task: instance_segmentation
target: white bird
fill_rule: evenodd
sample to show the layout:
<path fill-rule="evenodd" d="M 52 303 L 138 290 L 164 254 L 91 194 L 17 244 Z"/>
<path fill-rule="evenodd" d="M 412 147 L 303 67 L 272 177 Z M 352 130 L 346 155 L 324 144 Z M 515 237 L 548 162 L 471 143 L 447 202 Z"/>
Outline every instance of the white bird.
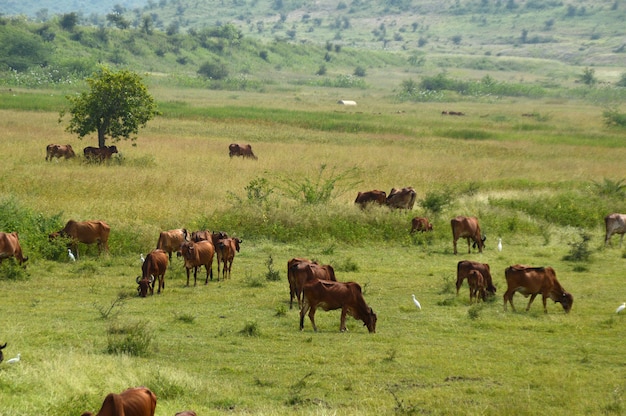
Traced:
<path fill-rule="evenodd" d="M 7 364 L 14 364 L 20 361 L 21 355 L 19 352 L 15 358 L 12 358 L 6 361 Z"/>
<path fill-rule="evenodd" d="M 498 242 L 497 248 L 500 253 L 502 250 L 502 239 L 500 238 L 499 237 Z"/>
<path fill-rule="evenodd" d="M 74 255 L 71 250 L 72 249 L 68 249 L 68 255 L 71 261 L 76 261 L 76 259 Z"/>
<path fill-rule="evenodd" d="M 626 302 L 622 303 L 616 310 L 617 315 L 618 314 L 624 310 L 625 308 L 626 310 Z"/>
<path fill-rule="evenodd" d="M 421 310 L 421 306 L 419 302 L 416 298 L 414 294 L 412 295 L 413 301 L 414 303 L 419 310 Z"/>
<path fill-rule="evenodd" d="M 145 260 L 144 256 L 141 252 L 140 254 L 140 257 L 142 264 Z"/>

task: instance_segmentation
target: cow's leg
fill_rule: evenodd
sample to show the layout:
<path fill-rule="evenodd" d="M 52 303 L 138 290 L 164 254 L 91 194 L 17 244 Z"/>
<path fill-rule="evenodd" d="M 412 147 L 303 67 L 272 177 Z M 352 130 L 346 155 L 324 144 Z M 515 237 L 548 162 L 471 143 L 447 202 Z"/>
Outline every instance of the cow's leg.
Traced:
<path fill-rule="evenodd" d="M 300 329 L 302 332 L 304 323 L 304 318 L 310 307 L 310 306 L 307 302 L 303 302 L 303 303 L 300 310 Z"/>
<path fill-rule="evenodd" d="M 211 266 L 209 265 L 205 265 L 206 272 L 205 285 L 208 285 L 209 275 L 209 270 L 211 270 Z"/>
<path fill-rule="evenodd" d="M 457 253 L 457 239 L 455 238 L 453 238 L 453 242 L 454 252 L 455 256 Z"/>
<path fill-rule="evenodd" d="M 537 295 L 536 293 L 531 295 L 529 302 L 526 308 L 526 311 L 529 311 L 530 307 L 534 300 Z M 545 297 L 544 299 L 544 307 L 545 305 Z"/>
<path fill-rule="evenodd" d="M 186 268 L 187 276 L 187 286 L 189 286 L 190 270 L 189 268 Z"/>
<path fill-rule="evenodd" d="M 457 276 L 456 285 L 456 292 L 457 296 L 458 296 L 460 288 L 462 285 L 464 278 L 460 276 Z"/>
<path fill-rule="evenodd" d="M 468 254 L 471 254 L 471 249 L 470 238 L 468 237 L 465 239 L 467 240 L 468 250 Z"/>
<path fill-rule="evenodd" d="M 516 312 L 515 311 L 515 310 L 512 300 L 514 293 L 515 292 L 510 292 L 507 290 L 503 297 L 504 299 L 504 311 L 508 310 L 507 309 L 507 301 L 510 303 L 512 311 Z"/>
<path fill-rule="evenodd" d="M 346 319 L 347 311 L 347 307 L 343 307 L 342 309 L 340 321 L 340 332 L 345 332 L 347 331 L 345 323 Z"/>
<path fill-rule="evenodd" d="M 544 313 L 547 314 L 547 298 L 549 297 L 542 294 L 542 301 L 543 303 Z"/>
<path fill-rule="evenodd" d="M 316 332 L 318 331 L 315 323 L 314 318 L 316 310 L 316 307 L 310 307 L 309 314 L 308 314 L 312 324 L 314 331 Z"/>
<path fill-rule="evenodd" d="M 197 276 L 198 266 L 194 266 L 194 286 L 197 286 Z"/>
<path fill-rule="evenodd" d="M 620 236 L 620 243 L 619 247 L 621 248 L 622 246 L 624 235 L 624 234 L 623 232 Z"/>

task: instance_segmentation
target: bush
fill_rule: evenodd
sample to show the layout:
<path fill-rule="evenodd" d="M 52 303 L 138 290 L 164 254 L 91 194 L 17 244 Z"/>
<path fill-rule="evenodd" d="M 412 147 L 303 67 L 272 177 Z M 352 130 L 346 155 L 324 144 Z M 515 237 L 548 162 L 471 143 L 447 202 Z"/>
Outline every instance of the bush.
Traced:
<path fill-rule="evenodd" d="M 123 325 L 112 324 L 109 328 L 108 333 L 108 343 L 106 352 L 110 354 L 127 354 L 133 356 L 147 356 L 150 350 L 150 346 L 154 337 L 147 327 L 148 323 L 145 321 L 139 321 L 139 322 Z"/>
<path fill-rule="evenodd" d="M 210 79 L 219 80 L 224 79 L 228 77 L 228 70 L 225 64 L 220 62 L 206 62 L 202 64 L 197 72 L 201 75 L 206 77 Z"/>
<path fill-rule="evenodd" d="M 582 262 L 588 261 L 591 255 L 591 251 L 589 249 L 588 244 L 592 237 L 586 232 L 580 232 L 581 241 L 569 243 L 568 244 L 570 247 L 570 253 L 562 258 L 567 261 Z"/>
<path fill-rule="evenodd" d="M 619 112 L 617 109 L 613 108 L 612 109 L 608 109 L 603 112 L 604 122 L 606 126 L 611 127 L 626 127 L 626 114 Z"/>

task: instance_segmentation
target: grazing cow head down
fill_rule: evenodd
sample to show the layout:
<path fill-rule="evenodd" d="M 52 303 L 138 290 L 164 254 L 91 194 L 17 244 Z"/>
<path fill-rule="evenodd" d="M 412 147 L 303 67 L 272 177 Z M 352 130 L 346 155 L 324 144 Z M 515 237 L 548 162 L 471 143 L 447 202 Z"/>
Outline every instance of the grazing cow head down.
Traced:
<path fill-rule="evenodd" d="M 375 333 L 376 331 L 377 315 L 376 315 L 371 307 L 368 307 L 368 317 L 364 318 L 365 323 L 363 324 L 369 329 L 367 330 L 371 333 Z"/>
<path fill-rule="evenodd" d="M 0 346 L 0 363 L 2 362 L 4 358 L 2 350 L 3 349 L 7 346 L 7 343 L 4 343 L 6 344 Z"/>
<path fill-rule="evenodd" d="M 142 280 L 141 276 L 137 276 L 136 281 L 138 285 L 137 292 L 138 290 L 138 295 L 141 297 L 146 297 L 149 289 L 150 289 L 151 285 L 154 281 L 154 276 L 150 276 L 150 278 L 143 278 Z"/>
<path fill-rule="evenodd" d="M 573 305 L 573 297 L 570 293 L 566 292 L 563 292 L 560 297 L 560 298 L 555 300 L 555 302 L 560 302 L 565 312 L 569 313 Z"/>

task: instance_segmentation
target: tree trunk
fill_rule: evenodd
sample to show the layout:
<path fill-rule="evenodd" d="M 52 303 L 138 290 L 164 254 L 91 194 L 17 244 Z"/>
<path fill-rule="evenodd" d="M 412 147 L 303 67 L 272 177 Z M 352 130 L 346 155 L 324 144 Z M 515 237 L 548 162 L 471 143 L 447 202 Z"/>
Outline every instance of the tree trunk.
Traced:
<path fill-rule="evenodd" d="M 105 147 L 105 132 L 104 128 L 99 128 L 98 131 L 98 146 L 101 148 Z"/>

